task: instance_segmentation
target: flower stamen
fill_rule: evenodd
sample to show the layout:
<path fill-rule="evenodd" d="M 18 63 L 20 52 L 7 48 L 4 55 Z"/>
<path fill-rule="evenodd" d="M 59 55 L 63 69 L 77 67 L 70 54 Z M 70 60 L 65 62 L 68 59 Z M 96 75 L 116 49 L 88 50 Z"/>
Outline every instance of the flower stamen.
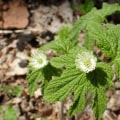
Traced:
<path fill-rule="evenodd" d="M 43 63 L 43 60 L 40 58 L 39 59 L 38 57 L 37 62 L 41 64 Z"/>
<path fill-rule="evenodd" d="M 90 67 L 91 62 L 89 61 L 91 60 L 86 59 L 88 60 L 84 60 L 83 62 L 85 66 Z"/>

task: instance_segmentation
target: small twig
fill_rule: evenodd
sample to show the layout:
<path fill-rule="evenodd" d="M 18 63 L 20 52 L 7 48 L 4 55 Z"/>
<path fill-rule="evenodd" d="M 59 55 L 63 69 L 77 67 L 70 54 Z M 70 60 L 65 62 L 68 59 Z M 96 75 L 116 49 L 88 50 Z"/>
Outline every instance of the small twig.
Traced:
<path fill-rule="evenodd" d="M 63 108 L 64 110 L 63 106 L 64 108 L 64 102 L 60 102 L 58 103 L 59 105 L 59 109 L 58 120 L 64 120 L 63 113 Z"/>
<path fill-rule="evenodd" d="M 0 0 L 0 21 L 2 22 L 0 28 L 1 26 L 1 29 L 5 28 L 4 27 L 4 26 L 3 13 L 3 2 L 4 1 Z M 2 30 L 2 35 L 4 34 Z"/>
<path fill-rule="evenodd" d="M 21 33 L 25 31 L 23 30 L 0 30 L 0 34 L 4 33 L 5 34 L 17 33 Z"/>

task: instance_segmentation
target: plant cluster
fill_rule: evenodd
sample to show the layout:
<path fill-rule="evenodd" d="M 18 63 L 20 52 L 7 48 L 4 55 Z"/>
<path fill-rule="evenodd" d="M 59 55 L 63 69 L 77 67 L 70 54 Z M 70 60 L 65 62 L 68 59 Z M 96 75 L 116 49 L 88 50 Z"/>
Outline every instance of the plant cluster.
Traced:
<path fill-rule="evenodd" d="M 74 25 L 67 25 L 62 28 L 56 36 L 54 40 L 39 48 L 38 52 L 31 56 L 29 65 L 28 70 L 27 78 L 28 82 L 28 87 L 30 95 L 33 95 L 38 86 L 38 81 L 42 79 L 42 90 L 43 96 L 45 100 L 51 103 L 58 101 L 63 101 L 71 95 L 74 95 L 73 103 L 69 109 L 68 113 L 74 115 L 85 108 L 85 103 L 88 92 L 90 91 L 92 94 L 91 106 L 95 112 L 96 118 L 98 120 L 101 116 L 106 108 L 107 100 L 105 93 L 106 88 L 113 88 L 113 84 L 112 80 L 115 73 L 118 79 L 120 79 L 120 34 L 119 36 L 120 30 L 120 25 L 116 25 L 108 23 L 107 24 L 106 17 L 120 10 L 120 4 L 108 4 L 104 3 L 102 9 L 98 9 L 94 8 L 89 12 L 76 21 Z M 99 48 L 104 56 L 111 60 L 107 61 L 101 60 L 94 50 L 95 45 Z M 47 56 L 45 55 L 45 51 L 51 49 L 56 52 L 56 56 L 48 60 Z M 80 32 L 84 32 L 85 36 L 83 45 L 82 46 L 78 40 Z M 113 71 L 112 66 L 116 69 Z"/>

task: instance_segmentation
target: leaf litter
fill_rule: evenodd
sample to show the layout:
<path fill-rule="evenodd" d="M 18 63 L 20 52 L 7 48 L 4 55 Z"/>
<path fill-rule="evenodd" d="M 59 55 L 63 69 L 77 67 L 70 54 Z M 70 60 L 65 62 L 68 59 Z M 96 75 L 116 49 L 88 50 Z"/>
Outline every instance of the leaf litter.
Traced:
<path fill-rule="evenodd" d="M 26 10 L 25 17 L 23 14 L 22 18 L 26 20 L 24 24 L 20 24 L 17 26 L 14 25 L 17 23 L 9 25 L 10 24 L 4 23 L 4 28 L 15 28 L 20 29 L 22 28 L 24 30 L 20 33 L 22 34 L 16 33 L 14 33 L 12 29 L 8 29 L 13 32 L 12 33 L 8 33 L 4 35 L 0 35 L 3 36 L 0 40 L 0 82 L 1 86 L 0 90 L 0 103 L 3 107 L 5 109 L 8 103 L 11 102 L 13 107 L 17 110 L 18 114 L 18 119 L 21 120 L 34 120 L 36 117 L 36 120 L 42 120 L 46 119 L 51 120 L 58 120 L 59 113 L 60 109 L 59 103 L 56 103 L 52 105 L 47 103 L 43 101 L 40 87 L 41 87 L 41 83 L 37 83 L 39 84 L 39 88 L 35 91 L 34 96 L 31 98 L 28 93 L 26 79 L 27 65 L 29 57 L 33 50 L 36 49 L 43 44 L 47 43 L 51 36 L 54 37 L 54 34 L 58 34 L 57 33 L 61 27 L 67 23 L 73 23 L 74 18 L 73 16 L 73 12 L 71 8 L 70 4 L 67 0 L 60 5 L 58 6 L 52 5 L 48 6 L 41 4 L 38 8 L 34 9 L 30 9 L 32 10 L 28 11 L 32 14 L 28 20 L 28 18 L 29 14 L 26 7 L 24 5 L 24 13 Z M 109 100 L 107 108 L 103 116 L 103 120 L 109 119 L 114 120 L 118 120 L 120 119 L 120 115 L 117 113 L 120 109 L 120 103 L 119 99 L 120 91 L 119 92 L 120 87 L 118 86 L 117 85 L 117 90 L 111 93 L 108 89 L 109 99 Z M 81 112 L 76 116 L 67 116 L 66 112 L 71 103 L 72 98 L 68 98 L 64 103 L 64 119 L 67 120 L 71 120 L 76 118 L 82 120 L 93 120 L 94 116 L 92 111 L 89 107 L 89 104 L 86 109 L 86 110 Z M 18 42 L 22 42 L 18 36 L 25 35 L 32 35 L 30 34 L 35 34 L 35 39 L 31 39 L 34 41 L 30 44 L 31 43 L 27 41 L 28 42 L 23 42 L 24 46 L 22 50 L 21 51 L 18 47 Z M 15 88 L 15 86 L 20 86 L 21 90 L 21 95 L 16 96 L 10 92 L 12 88 Z M 5 91 L 7 92 L 4 92 L 1 88 L 6 86 L 6 85 L 10 86 L 11 87 Z M 38 46 L 33 48 L 32 43 L 36 42 L 37 40 Z M 41 37 L 43 34 L 48 32 L 52 34 L 44 34 L 48 37 Z M 23 61 L 27 61 L 22 66 L 20 65 L 21 61 L 23 64 Z M 10 19 L 12 18 L 5 17 L 5 19 L 11 20 Z M 0 113 L 0 119 L 2 120 L 2 117 Z M 17 5 L 18 4 L 14 1 L 15 5 Z M 28 21 L 29 19 L 29 24 L 27 27 Z M 50 54 L 53 52 L 47 52 Z M 19 90 L 16 92 L 19 93 Z M 9 3 L 12 4 L 12 2 Z M 8 40 L 11 39 L 13 40 Z"/>

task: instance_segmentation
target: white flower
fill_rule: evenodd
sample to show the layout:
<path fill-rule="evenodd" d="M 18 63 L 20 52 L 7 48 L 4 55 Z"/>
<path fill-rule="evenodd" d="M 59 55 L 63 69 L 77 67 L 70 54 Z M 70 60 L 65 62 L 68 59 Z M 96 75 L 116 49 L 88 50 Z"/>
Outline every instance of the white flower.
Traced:
<path fill-rule="evenodd" d="M 95 56 L 94 56 L 92 52 L 87 52 L 89 51 L 85 52 L 81 52 L 81 53 L 77 55 L 75 62 L 77 68 L 80 68 L 80 70 L 86 73 L 88 73 L 94 70 L 96 66 L 96 62 L 97 60 Z"/>
<path fill-rule="evenodd" d="M 29 65 L 34 69 L 38 69 L 42 68 L 48 64 L 48 62 L 47 58 L 45 54 L 38 50 L 39 51 L 34 52 L 31 57 L 30 60 L 30 61 Z"/>

